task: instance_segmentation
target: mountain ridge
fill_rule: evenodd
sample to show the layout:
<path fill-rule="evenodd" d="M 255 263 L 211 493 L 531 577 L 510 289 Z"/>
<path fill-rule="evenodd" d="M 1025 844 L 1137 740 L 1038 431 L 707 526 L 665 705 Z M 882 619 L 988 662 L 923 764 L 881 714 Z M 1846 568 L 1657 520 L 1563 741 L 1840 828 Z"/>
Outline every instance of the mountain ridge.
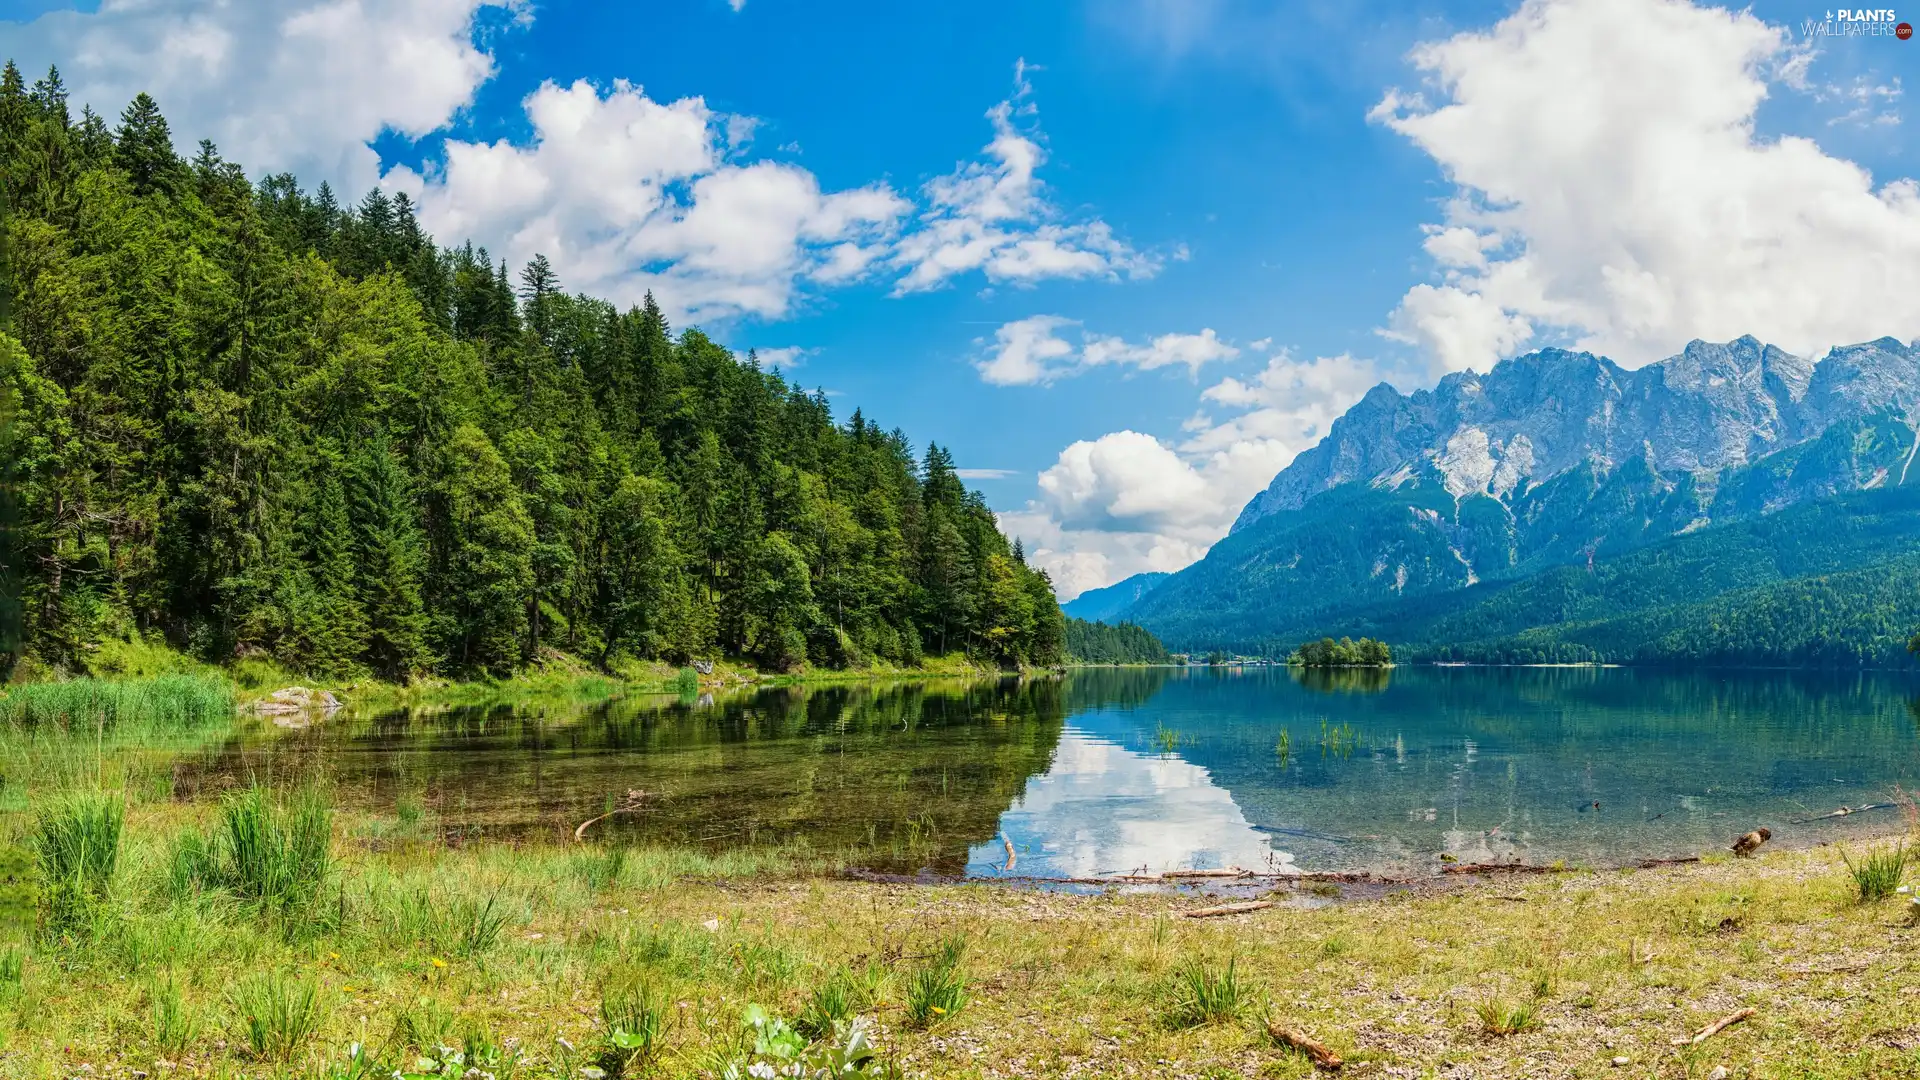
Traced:
<path fill-rule="evenodd" d="M 1384 384 L 1373 389 L 1246 506 L 1230 533 L 1203 558 L 1116 614 L 1147 626 L 1176 649 L 1281 636 L 1344 632 L 1362 611 L 1426 597 L 1436 601 L 1481 584 L 1519 581 L 1565 566 L 1595 566 L 1662 542 L 1853 493 L 1920 485 L 1920 348 L 1887 338 L 1835 348 L 1816 364 L 1749 336 L 1722 344 L 1694 341 L 1674 357 L 1631 371 L 1591 353 L 1548 348 L 1503 361 L 1487 373 L 1449 374 L 1436 387 L 1404 395 Z M 1646 608 L 1661 598 L 1644 595 L 1633 602 Z M 1841 559 L 1827 573 L 1856 569 Z"/>

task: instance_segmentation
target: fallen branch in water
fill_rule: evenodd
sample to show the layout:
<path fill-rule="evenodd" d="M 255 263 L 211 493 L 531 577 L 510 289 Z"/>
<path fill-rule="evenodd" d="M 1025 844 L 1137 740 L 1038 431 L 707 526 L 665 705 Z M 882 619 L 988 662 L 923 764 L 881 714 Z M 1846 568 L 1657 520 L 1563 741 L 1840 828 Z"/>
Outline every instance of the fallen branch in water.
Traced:
<path fill-rule="evenodd" d="M 1238 868 L 1233 868 L 1183 870 L 1166 871 L 1160 876 L 1166 879 L 1210 878 L 1238 878 L 1255 876 L 1253 872 Z"/>
<path fill-rule="evenodd" d="M 1266 1025 L 1269 1036 L 1277 1042 L 1302 1052 L 1318 1067 L 1330 1071 L 1340 1071 L 1344 1061 L 1334 1051 L 1306 1034 L 1282 1025 L 1269 1019 Z"/>
<path fill-rule="evenodd" d="M 640 805 L 649 795 L 644 791 L 631 789 L 627 792 L 625 804 L 598 816 L 588 819 L 577 826 L 573 833 L 574 843 L 584 843 L 586 830 L 593 825 L 619 814 L 639 812 L 644 808 Z"/>
<path fill-rule="evenodd" d="M 1568 872 L 1569 868 L 1563 865 L 1544 865 L 1517 863 L 1477 863 L 1475 864 L 1447 864 L 1442 866 L 1441 871 L 1445 875 L 1500 873 L 1513 873 L 1534 874 Z"/>
<path fill-rule="evenodd" d="M 1758 1011 L 1750 1006 L 1739 1010 L 1708 1025 L 1690 1038 L 1681 1037 L 1671 1040 L 1673 1045 L 1678 1046 L 1699 1045 L 1714 1035 L 1727 1028 L 1744 1021 L 1756 1015 Z"/>
<path fill-rule="evenodd" d="M 1202 918 L 1228 916 L 1252 912 L 1276 906 L 1275 902 L 1262 900 L 1233 903 L 1212 907 L 1185 911 L 1181 914 L 1187 918 Z"/>
<path fill-rule="evenodd" d="M 1017 857 L 1014 846 L 1006 833 L 1002 830 L 1000 837 L 1004 845 L 1007 858 L 1003 871 L 1010 872 L 1015 868 Z"/>
<path fill-rule="evenodd" d="M 1790 821 L 1789 824 L 1805 824 L 1835 818 L 1842 817 L 1873 810 L 1893 808 L 1900 804 L 1892 803 L 1879 803 L 1877 804 L 1864 804 L 1858 807 L 1843 806 L 1832 812 L 1823 815 Z"/>

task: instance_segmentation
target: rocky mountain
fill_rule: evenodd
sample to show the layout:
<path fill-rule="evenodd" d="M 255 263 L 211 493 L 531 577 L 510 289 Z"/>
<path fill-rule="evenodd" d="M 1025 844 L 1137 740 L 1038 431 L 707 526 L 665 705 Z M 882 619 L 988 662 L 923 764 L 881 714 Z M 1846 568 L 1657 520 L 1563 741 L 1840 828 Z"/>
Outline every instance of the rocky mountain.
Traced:
<path fill-rule="evenodd" d="M 1629 553 L 1821 499 L 1920 485 L 1920 347 L 1888 338 L 1834 350 L 1816 364 L 1748 337 L 1724 344 L 1693 342 L 1678 356 L 1632 371 L 1592 354 L 1549 349 L 1503 361 L 1487 374 L 1451 374 L 1433 389 L 1404 395 L 1383 383 L 1334 423 L 1324 441 L 1302 454 L 1244 509 L 1230 534 L 1199 562 L 1115 615 L 1140 621 L 1177 649 L 1342 632 L 1361 608 L 1379 612 L 1422 598 L 1513 583 L 1568 565 L 1590 572 Z M 1673 600 L 1649 595 L 1641 606 Z"/>
<path fill-rule="evenodd" d="M 1063 612 L 1068 616 L 1094 622 L 1111 621 L 1171 576 L 1164 572 L 1146 572 L 1131 576 L 1113 585 L 1084 592 L 1073 600 L 1061 605 Z"/>

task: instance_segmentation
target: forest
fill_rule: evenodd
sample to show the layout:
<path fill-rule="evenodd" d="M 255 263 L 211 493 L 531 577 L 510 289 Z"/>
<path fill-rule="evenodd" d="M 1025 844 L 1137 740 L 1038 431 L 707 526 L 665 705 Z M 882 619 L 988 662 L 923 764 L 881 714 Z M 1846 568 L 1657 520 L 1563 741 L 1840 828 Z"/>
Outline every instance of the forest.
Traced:
<path fill-rule="evenodd" d="M 1135 624 L 1123 622 L 1109 625 L 1103 621 L 1090 622 L 1082 619 L 1069 617 L 1066 622 L 1065 649 L 1070 658 L 1084 664 L 1164 664 L 1172 661 L 1167 649 L 1152 633 Z"/>
<path fill-rule="evenodd" d="M 157 103 L 141 93 L 112 124 L 86 107 L 75 114 L 56 70 L 30 87 L 10 62 L 0 77 L 0 442 L 4 660 L 50 674 L 85 671 L 102 641 L 158 638 L 206 662 L 263 655 L 300 672 L 371 672 L 386 678 L 504 672 L 563 653 L 611 670 L 631 661 L 736 655 L 770 670 L 913 663 L 951 653 L 1006 667 L 1062 661 L 1065 627 L 1050 583 L 957 475 L 950 452 L 854 414 L 838 423 L 827 402 L 691 328 L 675 332 L 652 297 L 628 308 L 568 292 L 544 256 L 516 271 L 470 244 L 443 246 L 424 233 L 406 196 L 372 191 L 350 206 L 283 173 L 254 180 L 206 141 L 183 160 Z"/>

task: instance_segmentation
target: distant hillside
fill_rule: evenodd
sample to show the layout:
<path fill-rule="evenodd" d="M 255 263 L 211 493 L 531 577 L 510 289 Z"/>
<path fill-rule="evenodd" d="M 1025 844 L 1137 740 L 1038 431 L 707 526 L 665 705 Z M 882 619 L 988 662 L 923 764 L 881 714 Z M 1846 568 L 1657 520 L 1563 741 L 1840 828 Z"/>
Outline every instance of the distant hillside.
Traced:
<path fill-rule="evenodd" d="M 1095 622 L 1112 620 L 1171 576 L 1163 572 L 1149 572 L 1134 575 L 1108 587 L 1088 591 L 1062 606 L 1062 611 L 1070 617 Z"/>
<path fill-rule="evenodd" d="M 1888 589 L 1920 555 L 1920 430 L 1920 350 L 1889 339 L 1836 350 L 1816 366 L 1748 338 L 1725 345 L 1692 344 L 1681 356 L 1630 373 L 1591 355 L 1550 350 L 1504 362 L 1487 375 L 1460 374 L 1411 397 L 1378 387 L 1247 507 L 1229 538 L 1124 612 L 1177 648 L 1276 651 L 1323 634 L 1381 637 L 1414 657 L 1813 664 L 1903 663 L 1903 642 L 1920 623 L 1920 606 Z"/>

